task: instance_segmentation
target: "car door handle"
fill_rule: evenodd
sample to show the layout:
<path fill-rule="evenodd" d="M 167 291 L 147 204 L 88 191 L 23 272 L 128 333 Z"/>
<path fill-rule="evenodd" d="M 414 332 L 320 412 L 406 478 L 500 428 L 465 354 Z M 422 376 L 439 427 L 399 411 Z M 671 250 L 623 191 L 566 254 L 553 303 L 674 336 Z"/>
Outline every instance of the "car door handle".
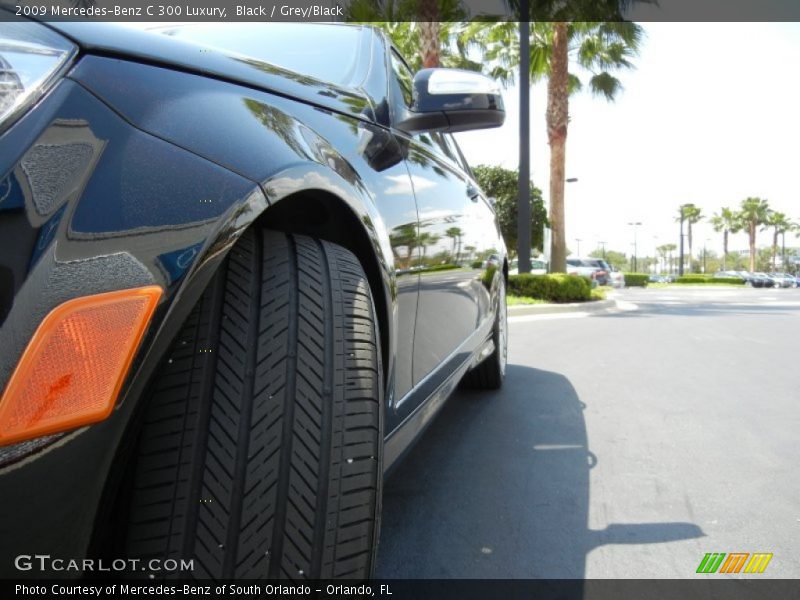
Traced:
<path fill-rule="evenodd" d="M 471 184 L 467 184 L 466 193 L 473 202 L 477 202 L 481 194 L 480 190 Z"/>

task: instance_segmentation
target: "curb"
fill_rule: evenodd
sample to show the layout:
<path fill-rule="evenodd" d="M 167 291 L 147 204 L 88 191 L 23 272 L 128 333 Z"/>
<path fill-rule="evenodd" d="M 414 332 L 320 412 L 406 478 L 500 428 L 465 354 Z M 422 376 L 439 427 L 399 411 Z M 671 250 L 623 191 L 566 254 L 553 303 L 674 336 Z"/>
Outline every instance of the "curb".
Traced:
<path fill-rule="evenodd" d="M 541 314 L 548 314 L 574 312 L 597 312 L 615 308 L 617 302 L 613 299 L 606 299 L 597 301 L 576 303 L 519 305 L 508 307 L 508 317 L 517 316 Z"/>

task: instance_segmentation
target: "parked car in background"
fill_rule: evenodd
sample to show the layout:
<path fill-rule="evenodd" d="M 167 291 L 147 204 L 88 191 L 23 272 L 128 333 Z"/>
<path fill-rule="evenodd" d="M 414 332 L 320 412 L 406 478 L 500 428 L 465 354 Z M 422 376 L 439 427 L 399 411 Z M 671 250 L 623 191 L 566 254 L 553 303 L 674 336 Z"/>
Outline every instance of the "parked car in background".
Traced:
<path fill-rule="evenodd" d="M 612 267 L 608 275 L 609 283 L 612 287 L 617 288 L 625 288 L 625 280 L 624 273 L 617 269 Z"/>
<path fill-rule="evenodd" d="M 763 278 L 758 277 L 753 273 L 747 271 L 743 271 L 731 271 L 729 272 L 734 273 L 743 279 L 747 285 L 754 287 L 765 287 L 764 284 L 765 282 Z"/>
<path fill-rule="evenodd" d="M 789 280 L 789 285 L 787 285 L 787 287 L 794 288 L 798 287 L 797 278 L 796 276 L 789 273 L 782 273 L 785 279 Z"/>
<path fill-rule="evenodd" d="M 604 285 L 607 280 L 607 275 L 608 271 L 598 264 L 595 259 L 586 259 L 570 257 L 566 261 L 567 265 L 566 272 L 570 274 L 578 275 L 587 277 L 592 281 L 593 285 Z"/>
<path fill-rule="evenodd" d="M 669 276 L 660 274 L 651 274 L 648 279 L 650 283 L 669 283 Z"/>
<path fill-rule="evenodd" d="M 790 288 L 795 286 L 796 282 L 794 277 L 788 274 L 784 273 L 769 273 L 768 276 L 773 279 L 775 283 L 775 287 L 786 288 Z"/>
<path fill-rule="evenodd" d="M 153 33 L 100 22 L 0 23 L 0 191 L 0 577 L 21 577 L 13 559 L 26 551 L 76 562 L 113 556 L 159 565 L 175 558 L 195 565 L 191 578 L 219 580 L 369 578 L 376 560 L 383 479 L 461 381 L 475 388 L 500 388 L 506 367 L 506 250 L 493 209 L 474 179 L 451 133 L 500 126 L 505 116 L 499 85 L 479 73 L 435 68 L 412 72 L 387 36 L 373 27 L 335 24 L 259 23 L 173 25 Z M 458 267 L 467 243 L 481 256 L 493 255 L 484 273 Z M 44 568 L 24 574 L 40 579 L 71 574 Z M 143 566 L 137 577 L 166 577 L 158 567 Z"/>
<path fill-rule="evenodd" d="M 596 272 L 596 279 L 600 285 L 610 285 L 612 268 L 604 259 L 589 257 L 581 260 L 586 264 L 595 266 L 598 270 Z"/>
<path fill-rule="evenodd" d="M 501 266 L 501 257 L 497 254 L 492 254 L 484 260 L 482 265 L 482 269 L 497 268 Z"/>
<path fill-rule="evenodd" d="M 753 283 L 752 281 L 754 287 L 760 287 L 771 288 L 776 287 L 776 280 L 768 275 L 767 273 L 761 272 L 756 272 L 752 274 L 753 276 Z"/>
<path fill-rule="evenodd" d="M 713 274 L 713 278 L 732 278 L 747 281 L 745 277 L 739 272 L 735 271 L 719 271 Z"/>
<path fill-rule="evenodd" d="M 531 259 L 531 269 L 530 273 L 534 275 L 543 275 L 547 273 L 547 262 L 537 259 Z M 509 264 L 509 275 L 518 275 L 518 259 L 514 258 Z"/>

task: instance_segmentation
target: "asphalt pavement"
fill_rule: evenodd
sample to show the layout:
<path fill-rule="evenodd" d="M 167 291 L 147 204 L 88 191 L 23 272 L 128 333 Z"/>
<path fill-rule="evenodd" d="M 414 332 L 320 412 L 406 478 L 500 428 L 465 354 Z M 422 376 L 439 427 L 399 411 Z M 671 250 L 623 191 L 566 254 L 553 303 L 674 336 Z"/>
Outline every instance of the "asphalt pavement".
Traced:
<path fill-rule="evenodd" d="M 530 315 L 511 317 L 507 382 L 500 392 L 457 391 L 422 438 L 385 484 L 378 578 L 692 578 L 705 552 L 766 552 L 774 555 L 762 577 L 800 578 L 800 289 L 671 288 L 622 290 L 615 293 L 616 309 L 601 312 Z"/>

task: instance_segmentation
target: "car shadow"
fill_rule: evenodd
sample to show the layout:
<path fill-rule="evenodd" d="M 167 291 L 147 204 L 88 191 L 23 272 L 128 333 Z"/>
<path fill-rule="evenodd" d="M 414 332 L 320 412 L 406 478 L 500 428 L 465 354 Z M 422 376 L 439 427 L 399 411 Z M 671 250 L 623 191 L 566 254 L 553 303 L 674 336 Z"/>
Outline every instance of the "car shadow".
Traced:
<path fill-rule="evenodd" d="M 701 528 L 691 523 L 680 522 L 612 524 L 601 530 L 589 529 L 590 472 L 600 459 L 590 452 L 582 404 L 568 379 L 557 373 L 509 364 L 505 387 L 499 392 L 457 391 L 419 442 L 385 482 L 382 530 L 376 578 L 521 578 L 582 579 L 585 574 L 587 553 L 601 545 L 659 543 L 704 536 Z"/>

